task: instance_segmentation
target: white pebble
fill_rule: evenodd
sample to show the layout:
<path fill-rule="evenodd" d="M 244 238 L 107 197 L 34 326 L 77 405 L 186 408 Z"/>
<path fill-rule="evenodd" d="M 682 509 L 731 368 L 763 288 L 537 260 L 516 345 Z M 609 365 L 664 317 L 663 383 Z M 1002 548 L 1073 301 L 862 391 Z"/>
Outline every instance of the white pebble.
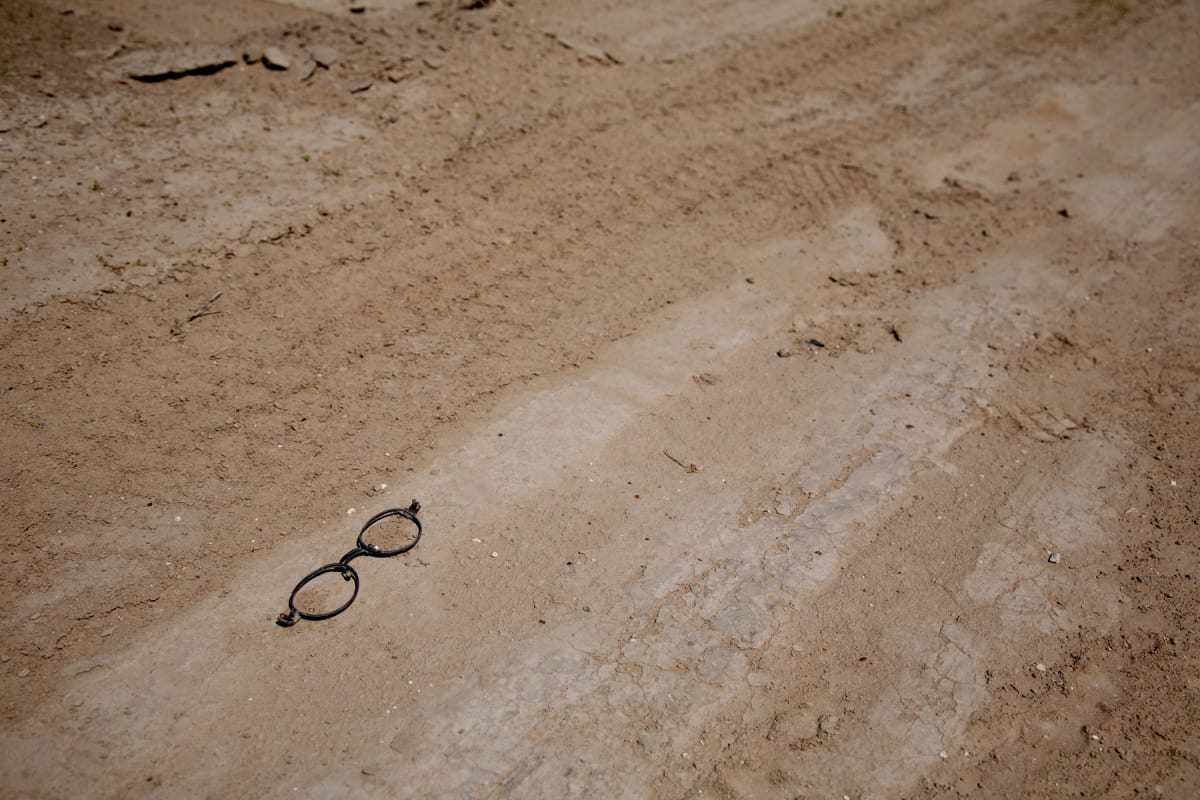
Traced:
<path fill-rule="evenodd" d="M 356 513 L 356 508 L 351 507 L 346 512 L 348 516 L 353 514 Z"/>
<path fill-rule="evenodd" d="M 182 521 L 182 517 L 179 515 L 174 516 L 174 521 L 178 523 Z"/>
<path fill-rule="evenodd" d="M 1044 664 L 1040 663 L 1039 663 L 1035 665 L 1036 669 L 1041 672 L 1045 672 L 1047 668 Z"/>
<path fill-rule="evenodd" d="M 384 483 L 381 483 L 376 486 L 376 490 L 379 492 L 383 492 L 388 488 L 388 484 Z"/>
<path fill-rule="evenodd" d="M 498 558 L 499 554 L 498 552 L 492 552 L 491 555 L 492 558 Z"/>
<path fill-rule="evenodd" d="M 472 542 L 476 543 L 480 543 L 483 541 L 479 538 L 472 538 Z"/>

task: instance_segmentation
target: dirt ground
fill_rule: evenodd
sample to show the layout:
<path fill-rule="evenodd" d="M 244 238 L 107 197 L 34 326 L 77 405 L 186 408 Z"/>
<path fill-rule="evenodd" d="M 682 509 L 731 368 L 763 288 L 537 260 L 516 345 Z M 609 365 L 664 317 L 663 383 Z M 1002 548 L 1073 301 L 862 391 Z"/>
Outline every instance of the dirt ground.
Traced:
<path fill-rule="evenodd" d="M 602 3 L 302 0 L 0 0 L 0 500 L 5 614 L 0 621 L 0 794 L 6 797 L 923 798 L 1200 797 L 1200 3 L 1195 0 L 606 0 Z M 396 559 L 361 559 L 358 602 L 334 620 L 275 626 L 298 579 L 344 554 L 371 513 L 421 500 L 425 538 Z M 302 608 L 331 608 L 350 588 L 331 573 L 297 599 Z"/>

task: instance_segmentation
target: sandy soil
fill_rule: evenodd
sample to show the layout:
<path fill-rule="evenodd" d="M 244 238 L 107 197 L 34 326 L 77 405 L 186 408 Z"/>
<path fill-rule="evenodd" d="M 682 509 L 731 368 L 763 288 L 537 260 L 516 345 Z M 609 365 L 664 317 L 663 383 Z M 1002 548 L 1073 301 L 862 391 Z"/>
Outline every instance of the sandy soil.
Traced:
<path fill-rule="evenodd" d="M 1200 795 L 1200 146 L 1200 2 L 848 0 L 378 2 L 234 0 L 0 0 L 0 336 L 4 616 L 0 623 L 0 793 L 7 797 L 1119 797 Z M 426 537 L 407 555 L 360 564 L 362 593 L 343 616 L 284 629 L 274 624 L 298 578 L 347 551 L 368 515 L 419 498 Z M 338 602 L 349 586 L 333 576 L 300 599 L 307 609 Z"/>

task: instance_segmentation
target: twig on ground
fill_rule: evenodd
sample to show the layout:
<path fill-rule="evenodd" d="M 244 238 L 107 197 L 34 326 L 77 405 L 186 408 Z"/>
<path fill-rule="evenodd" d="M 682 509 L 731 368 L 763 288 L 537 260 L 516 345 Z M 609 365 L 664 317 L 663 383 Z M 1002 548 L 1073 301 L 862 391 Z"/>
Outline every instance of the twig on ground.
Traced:
<path fill-rule="evenodd" d="M 209 307 L 222 296 L 223 291 L 219 291 L 211 298 L 198 310 L 190 316 L 187 320 L 189 323 L 203 316 L 220 313 L 219 311 L 208 311 Z"/>
<path fill-rule="evenodd" d="M 703 467 L 694 463 L 685 463 L 671 454 L 666 450 L 664 448 L 663 453 L 666 457 L 689 473 L 696 473 L 702 471 Z"/>

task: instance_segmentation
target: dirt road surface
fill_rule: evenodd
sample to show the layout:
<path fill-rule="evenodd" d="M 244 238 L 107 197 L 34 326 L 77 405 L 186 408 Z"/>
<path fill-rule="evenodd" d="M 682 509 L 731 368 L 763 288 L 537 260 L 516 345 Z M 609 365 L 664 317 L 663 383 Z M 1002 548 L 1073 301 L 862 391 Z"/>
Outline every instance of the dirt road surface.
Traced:
<path fill-rule="evenodd" d="M 3 618 L 0 622 L 0 795 L 27 798 L 623 797 L 694 798 L 1198 797 L 1200 780 L 1200 3 L 1151 0 L 717 0 L 456 2 L 0 0 L 0 389 Z M 422 542 L 395 559 L 361 559 L 358 602 L 335 620 L 275 626 L 297 579 L 346 552 L 371 513 L 421 500 Z M 328 574 L 297 599 L 303 609 L 331 608 L 351 586 Z"/>

